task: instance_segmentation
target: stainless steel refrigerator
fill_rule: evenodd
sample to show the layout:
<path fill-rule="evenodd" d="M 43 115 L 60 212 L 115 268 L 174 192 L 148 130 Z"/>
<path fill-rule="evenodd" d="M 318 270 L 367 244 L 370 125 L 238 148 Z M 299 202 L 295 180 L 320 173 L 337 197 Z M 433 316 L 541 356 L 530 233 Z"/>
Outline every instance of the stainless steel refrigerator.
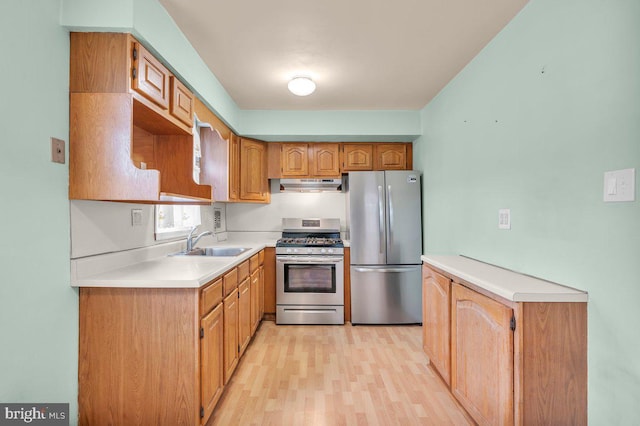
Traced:
<path fill-rule="evenodd" d="M 376 171 L 372 172 L 350 172 L 348 178 L 348 205 L 350 252 L 351 312 L 351 324 L 409 324 L 422 322 L 421 285 L 422 222 L 421 217 L 421 194 L 420 171 Z"/>

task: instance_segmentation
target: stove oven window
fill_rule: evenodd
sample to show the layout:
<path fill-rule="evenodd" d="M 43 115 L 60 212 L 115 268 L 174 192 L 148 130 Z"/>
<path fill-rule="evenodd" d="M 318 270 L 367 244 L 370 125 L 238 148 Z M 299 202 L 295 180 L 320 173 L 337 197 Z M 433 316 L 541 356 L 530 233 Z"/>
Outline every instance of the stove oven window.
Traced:
<path fill-rule="evenodd" d="M 336 270 L 335 265 L 303 265 L 290 264 L 285 265 L 284 276 L 284 292 L 307 293 L 336 293 Z"/>

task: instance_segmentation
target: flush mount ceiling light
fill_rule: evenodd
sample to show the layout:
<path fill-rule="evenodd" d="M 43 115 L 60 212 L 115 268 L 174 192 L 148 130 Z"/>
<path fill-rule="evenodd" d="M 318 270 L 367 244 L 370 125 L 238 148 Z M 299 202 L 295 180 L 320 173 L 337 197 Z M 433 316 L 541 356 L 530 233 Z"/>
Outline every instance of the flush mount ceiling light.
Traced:
<path fill-rule="evenodd" d="M 311 78 L 302 76 L 298 76 L 291 79 L 288 84 L 288 88 L 294 95 L 301 96 L 305 96 L 309 95 L 315 91 L 316 85 Z"/>

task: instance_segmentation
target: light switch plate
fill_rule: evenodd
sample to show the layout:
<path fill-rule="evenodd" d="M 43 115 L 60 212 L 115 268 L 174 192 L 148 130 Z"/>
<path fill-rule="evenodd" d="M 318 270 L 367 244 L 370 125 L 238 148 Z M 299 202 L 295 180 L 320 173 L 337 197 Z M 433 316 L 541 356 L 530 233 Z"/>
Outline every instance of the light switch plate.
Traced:
<path fill-rule="evenodd" d="M 51 137 L 51 161 L 56 163 L 65 164 L 65 141 L 57 138 Z"/>
<path fill-rule="evenodd" d="M 131 213 L 132 226 L 141 226 L 143 221 L 143 218 L 142 209 L 133 209 L 132 208 Z"/>
<path fill-rule="evenodd" d="M 626 202 L 635 201 L 635 169 L 634 168 L 604 172 L 604 179 L 603 202 Z"/>
<path fill-rule="evenodd" d="M 509 230 L 511 229 L 510 212 L 510 209 L 499 209 L 498 212 L 498 229 L 502 229 Z"/>

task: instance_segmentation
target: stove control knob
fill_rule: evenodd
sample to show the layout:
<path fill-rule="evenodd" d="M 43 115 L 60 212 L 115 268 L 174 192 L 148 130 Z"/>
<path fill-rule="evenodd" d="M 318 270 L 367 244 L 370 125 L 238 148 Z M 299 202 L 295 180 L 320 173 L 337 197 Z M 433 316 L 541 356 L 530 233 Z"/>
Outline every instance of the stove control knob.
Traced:
<path fill-rule="evenodd" d="M 329 252 L 327 253 L 332 253 L 335 251 L 331 248 L 330 247 L 327 251 Z"/>
<path fill-rule="evenodd" d="M 327 249 L 323 248 L 321 249 L 321 253 L 327 253 Z"/>
<path fill-rule="evenodd" d="M 308 248 L 307 251 L 307 252 L 311 254 L 313 251 L 313 249 L 312 248 Z"/>
<path fill-rule="evenodd" d="M 291 248 L 287 248 L 286 251 L 286 253 L 291 253 L 292 251 L 292 249 Z"/>

